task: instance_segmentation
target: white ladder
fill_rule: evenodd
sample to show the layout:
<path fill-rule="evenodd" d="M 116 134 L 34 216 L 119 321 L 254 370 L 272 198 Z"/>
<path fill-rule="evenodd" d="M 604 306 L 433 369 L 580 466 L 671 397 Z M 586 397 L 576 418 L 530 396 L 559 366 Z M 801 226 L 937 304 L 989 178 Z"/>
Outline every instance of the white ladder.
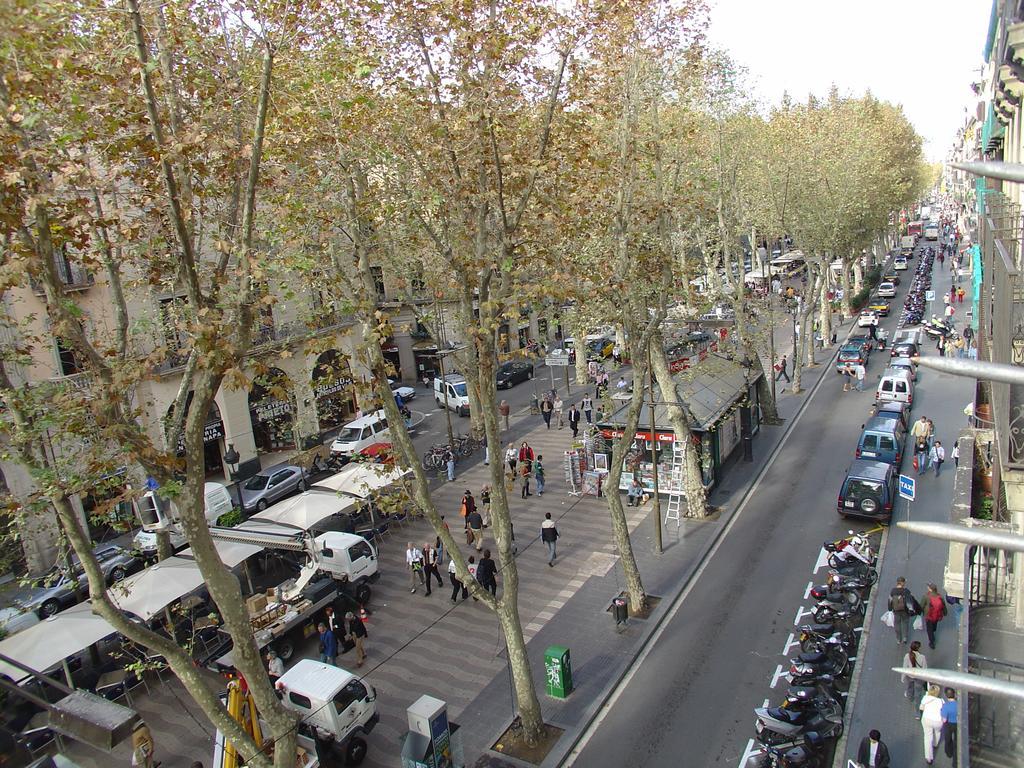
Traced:
<path fill-rule="evenodd" d="M 677 448 L 677 442 L 672 442 L 673 452 L 668 481 L 668 494 L 669 498 L 665 518 L 665 525 L 674 520 L 678 532 L 680 525 L 682 504 L 685 498 L 683 490 L 683 476 L 686 445 L 684 443 L 682 449 Z"/>

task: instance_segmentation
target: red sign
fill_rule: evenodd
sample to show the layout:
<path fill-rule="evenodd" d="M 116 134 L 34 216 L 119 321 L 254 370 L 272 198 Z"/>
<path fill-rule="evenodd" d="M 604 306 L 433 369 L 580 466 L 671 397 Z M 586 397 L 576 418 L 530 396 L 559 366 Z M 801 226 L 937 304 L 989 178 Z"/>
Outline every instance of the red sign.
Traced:
<path fill-rule="evenodd" d="M 674 432 L 656 432 L 657 438 L 659 443 L 670 443 L 675 441 Z M 622 430 L 610 430 L 604 429 L 601 434 L 608 439 L 616 439 L 621 438 L 624 434 Z M 641 439 L 646 441 L 650 441 L 650 432 L 645 432 L 637 431 L 635 435 L 635 439 Z"/>

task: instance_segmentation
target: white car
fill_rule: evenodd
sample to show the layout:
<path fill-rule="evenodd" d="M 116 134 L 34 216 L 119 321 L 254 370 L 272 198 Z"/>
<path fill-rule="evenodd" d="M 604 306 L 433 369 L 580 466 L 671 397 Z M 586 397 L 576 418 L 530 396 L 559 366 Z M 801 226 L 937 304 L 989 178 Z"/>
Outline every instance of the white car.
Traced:
<path fill-rule="evenodd" d="M 896 270 L 908 270 L 908 263 L 906 258 L 900 256 L 895 259 L 892 267 Z"/>
<path fill-rule="evenodd" d="M 864 327 L 877 326 L 879 321 L 879 317 L 878 313 L 872 310 L 865 310 L 860 313 L 857 323 L 858 327 Z"/>
<path fill-rule="evenodd" d="M 917 368 L 913 361 L 908 357 L 897 356 L 890 359 L 888 363 L 888 367 L 904 370 L 908 371 L 911 380 L 916 382 L 917 378 L 916 372 Z"/>
<path fill-rule="evenodd" d="M 394 380 L 389 379 L 388 382 L 394 395 L 400 396 L 405 403 L 415 398 L 416 392 L 414 388 L 397 384 Z"/>
<path fill-rule="evenodd" d="M 9 636 L 17 632 L 39 623 L 40 619 L 36 612 L 32 611 L 25 611 L 15 607 L 0 608 L 0 637 Z"/>
<path fill-rule="evenodd" d="M 877 294 L 880 297 L 895 297 L 897 292 L 894 283 L 887 281 L 879 284 Z"/>

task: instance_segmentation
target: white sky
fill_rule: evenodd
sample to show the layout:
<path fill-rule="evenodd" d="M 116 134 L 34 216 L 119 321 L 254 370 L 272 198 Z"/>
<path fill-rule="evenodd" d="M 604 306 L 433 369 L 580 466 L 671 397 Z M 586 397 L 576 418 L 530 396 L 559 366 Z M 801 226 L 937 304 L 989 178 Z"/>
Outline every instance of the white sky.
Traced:
<path fill-rule="evenodd" d="M 711 0 L 710 43 L 725 50 L 751 73 L 758 100 L 774 105 L 787 90 L 795 100 L 805 100 L 809 93 L 824 97 L 834 82 L 842 93 L 861 94 L 868 89 L 880 99 L 900 104 L 920 135 L 925 139 L 925 153 L 930 161 L 943 160 L 964 117 L 964 108 L 974 100 L 968 84 L 979 77 L 992 0 L 742 0 Z"/>

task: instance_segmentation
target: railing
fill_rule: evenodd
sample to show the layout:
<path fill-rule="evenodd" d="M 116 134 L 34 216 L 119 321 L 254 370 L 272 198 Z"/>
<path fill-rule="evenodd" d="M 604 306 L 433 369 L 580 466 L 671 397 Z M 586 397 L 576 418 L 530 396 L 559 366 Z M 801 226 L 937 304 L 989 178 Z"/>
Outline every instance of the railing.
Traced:
<path fill-rule="evenodd" d="M 1014 591 L 1013 554 L 1002 550 L 978 547 L 968 549 L 968 564 L 969 570 L 965 595 L 972 606 L 983 605 L 1008 605 L 1013 602 Z M 974 524 L 1004 530 L 1012 530 L 1007 524 L 995 523 L 983 523 L 977 520 Z"/>
<path fill-rule="evenodd" d="M 54 384 L 72 388 L 84 392 L 90 390 L 92 386 L 92 375 L 88 373 L 78 373 L 65 376 L 53 377 L 47 380 Z"/>
<path fill-rule="evenodd" d="M 83 290 L 95 284 L 95 278 L 93 274 L 79 265 L 69 262 L 62 258 L 57 257 L 54 264 L 56 275 L 61 287 L 65 291 L 74 291 Z M 33 292 L 40 297 L 44 294 L 43 285 L 33 277 L 30 281 Z"/>
<path fill-rule="evenodd" d="M 1018 764 L 1009 761 L 1019 759 L 1019 747 L 1024 739 L 1024 719 L 1021 703 L 1009 698 L 970 694 L 967 711 L 971 755 L 979 758 L 978 765 L 1005 765 Z M 1024 665 L 968 652 L 967 656 L 971 673 L 1006 681 L 1024 682 Z M 996 761 L 999 757 L 1005 757 L 1007 762 Z"/>

